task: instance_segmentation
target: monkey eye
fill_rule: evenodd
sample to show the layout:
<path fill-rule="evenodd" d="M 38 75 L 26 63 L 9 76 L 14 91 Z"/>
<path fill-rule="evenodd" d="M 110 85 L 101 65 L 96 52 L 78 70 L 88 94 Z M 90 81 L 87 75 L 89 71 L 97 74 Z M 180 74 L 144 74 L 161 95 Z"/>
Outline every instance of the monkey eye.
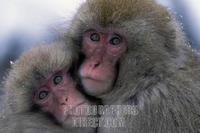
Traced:
<path fill-rule="evenodd" d="M 93 33 L 90 35 L 90 39 L 93 41 L 99 41 L 100 39 L 100 35 L 97 33 Z"/>
<path fill-rule="evenodd" d="M 110 44 L 115 45 L 117 45 L 121 43 L 122 41 L 121 37 L 119 35 L 115 35 L 110 39 L 109 43 L 110 41 Z"/>
<path fill-rule="evenodd" d="M 53 80 L 54 84 L 56 85 L 62 82 L 63 78 L 62 76 L 55 76 Z"/>
<path fill-rule="evenodd" d="M 39 99 L 41 100 L 47 97 L 48 95 L 48 91 L 40 91 L 39 94 Z"/>

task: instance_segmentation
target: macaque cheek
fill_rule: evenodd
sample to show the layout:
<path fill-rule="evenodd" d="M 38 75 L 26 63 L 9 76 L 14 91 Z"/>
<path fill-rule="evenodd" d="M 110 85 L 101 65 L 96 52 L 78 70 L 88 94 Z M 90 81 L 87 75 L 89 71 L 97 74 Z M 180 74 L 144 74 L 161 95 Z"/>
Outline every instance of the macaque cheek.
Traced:
<path fill-rule="evenodd" d="M 60 106 L 58 103 L 58 102 L 55 101 L 51 98 L 48 99 L 50 100 L 46 103 L 40 104 L 38 105 L 40 106 L 42 111 L 47 112 L 51 114 L 60 122 L 64 121 L 65 117 L 64 118 L 65 114 L 65 110 L 64 106 Z"/>

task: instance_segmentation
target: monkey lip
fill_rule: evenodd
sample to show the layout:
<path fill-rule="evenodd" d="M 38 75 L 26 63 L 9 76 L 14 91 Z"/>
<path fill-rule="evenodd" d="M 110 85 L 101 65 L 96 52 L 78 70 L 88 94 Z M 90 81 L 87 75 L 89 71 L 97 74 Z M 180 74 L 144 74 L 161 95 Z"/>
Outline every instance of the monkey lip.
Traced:
<path fill-rule="evenodd" d="M 103 80 L 91 77 L 87 76 L 88 77 L 82 77 L 84 81 L 85 80 L 86 80 L 98 82 L 103 82 Z"/>
<path fill-rule="evenodd" d="M 85 104 L 86 102 L 87 101 L 83 101 L 81 102 L 69 110 L 70 111 L 71 111 L 80 106 Z"/>
<path fill-rule="evenodd" d="M 81 108 L 81 106 L 88 105 L 89 105 L 87 101 L 85 101 L 85 100 L 81 102 L 75 106 L 66 111 L 65 114 L 69 114 L 64 116 L 66 117 L 62 120 L 65 121 L 66 121 L 71 118 L 76 117 L 81 117 L 81 114 L 76 114 L 76 108 L 80 108 L 79 107 Z M 74 114 L 74 112 L 75 112 L 75 113 Z"/>
<path fill-rule="evenodd" d="M 82 105 L 85 105 L 86 103 L 85 99 L 84 101 L 83 101 L 76 105 L 78 106 L 75 107 L 74 108 L 78 107 Z"/>
<path fill-rule="evenodd" d="M 77 108 L 83 105 L 88 105 L 86 101 L 85 100 L 81 102 L 75 106 L 71 108 L 67 111 L 66 112 L 67 114 L 71 114 L 69 113 L 72 112 Z M 75 116 L 75 115 L 74 114 L 74 116 Z"/>

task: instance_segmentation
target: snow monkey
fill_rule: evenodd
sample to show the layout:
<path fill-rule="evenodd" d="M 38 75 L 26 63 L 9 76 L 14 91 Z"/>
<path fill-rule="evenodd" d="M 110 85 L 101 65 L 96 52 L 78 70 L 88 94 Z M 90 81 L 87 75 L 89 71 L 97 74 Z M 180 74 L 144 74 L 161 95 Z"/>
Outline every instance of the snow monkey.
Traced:
<path fill-rule="evenodd" d="M 180 132 L 188 133 L 192 133 L 200 132 L 200 57 L 187 46 L 187 42 L 179 25 L 172 14 L 164 7 L 151 0 L 87 0 L 81 6 L 71 23 L 71 32 L 66 34 L 71 37 L 75 44 L 79 46 L 84 57 L 79 69 L 79 75 L 85 92 L 90 95 L 101 98 L 104 105 L 129 105 L 136 106 L 138 110 L 137 115 L 122 114 L 125 122 L 125 127 L 111 128 L 98 127 L 98 132 L 103 133 L 176 133 Z M 113 117 L 118 117 L 116 113 Z"/>
<path fill-rule="evenodd" d="M 88 114 L 81 114 L 77 111 L 74 111 L 78 108 L 84 107 L 91 104 L 82 93 L 80 93 L 76 87 L 76 83 L 73 77 L 73 66 L 76 62 L 78 53 L 69 42 L 66 46 L 63 41 L 59 41 L 54 44 L 48 45 L 40 45 L 33 48 L 27 51 L 13 64 L 5 82 L 5 118 L 0 120 L 0 132 L 13 133 L 37 133 L 64 133 L 69 132 L 80 133 L 91 133 L 95 132 L 95 128 L 86 127 L 84 128 L 79 128 L 73 127 L 73 117 L 87 117 Z"/>

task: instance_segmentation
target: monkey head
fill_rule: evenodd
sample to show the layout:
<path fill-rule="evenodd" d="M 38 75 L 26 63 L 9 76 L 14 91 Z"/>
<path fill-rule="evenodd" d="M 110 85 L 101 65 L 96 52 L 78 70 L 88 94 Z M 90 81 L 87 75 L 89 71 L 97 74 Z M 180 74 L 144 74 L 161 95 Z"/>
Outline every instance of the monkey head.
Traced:
<path fill-rule="evenodd" d="M 158 70 L 164 70 L 170 59 L 176 52 L 174 44 L 175 32 L 173 28 L 174 26 L 171 22 L 171 16 L 165 8 L 157 4 L 152 0 L 99 0 L 87 0 L 80 8 L 73 21 L 72 21 L 70 34 L 80 47 L 85 58 L 79 69 L 79 74 L 86 93 L 95 96 L 100 97 L 109 92 L 116 86 L 123 92 L 127 88 L 134 88 L 138 85 L 135 82 L 139 83 L 140 77 L 144 77 L 146 72 L 157 70 L 156 67 L 160 66 L 164 67 Z M 132 78 L 132 84 L 128 79 Z"/>
<path fill-rule="evenodd" d="M 53 114 L 59 122 L 64 123 L 70 118 L 68 117 L 75 117 L 84 114 L 73 113 L 73 111 L 75 112 L 76 107 L 82 108 L 80 107 L 83 106 L 88 105 L 87 101 L 84 97 L 76 88 L 76 87 L 75 83 L 71 77 L 70 73 L 65 70 L 67 69 L 64 69 L 47 76 L 47 78 L 38 80 L 38 82 L 34 88 L 35 88 L 33 98 L 33 102 L 38 105 L 42 110 L 51 114 Z"/>
<path fill-rule="evenodd" d="M 37 46 L 27 51 L 14 63 L 6 81 L 5 82 L 5 90 L 7 97 L 8 106 L 12 113 L 19 113 L 29 111 L 36 105 L 43 111 L 52 114 L 56 119 L 56 120 L 62 124 L 66 122 L 69 117 L 78 116 L 83 114 L 76 113 L 70 114 L 69 112 L 74 110 L 78 107 L 84 106 L 89 104 L 88 100 L 76 89 L 76 84 L 73 79 L 71 75 L 70 69 L 72 66 L 72 64 L 76 62 L 77 58 L 75 50 L 69 45 L 64 45 L 63 42 L 56 42 L 56 44 L 47 45 L 43 45 Z"/>
<path fill-rule="evenodd" d="M 82 80 L 82 84 L 83 84 L 87 92 L 88 93 L 94 95 L 103 93 L 112 87 L 114 81 L 117 74 L 116 67 L 117 62 L 124 52 L 126 51 L 127 47 L 126 39 L 117 32 L 115 32 L 111 30 L 109 33 L 103 30 L 90 29 L 83 34 L 83 39 L 82 41 L 83 45 L 82 50 L 85 54 L 86 59 L 85 60 L 81 66 L 79 73 Z"/>

